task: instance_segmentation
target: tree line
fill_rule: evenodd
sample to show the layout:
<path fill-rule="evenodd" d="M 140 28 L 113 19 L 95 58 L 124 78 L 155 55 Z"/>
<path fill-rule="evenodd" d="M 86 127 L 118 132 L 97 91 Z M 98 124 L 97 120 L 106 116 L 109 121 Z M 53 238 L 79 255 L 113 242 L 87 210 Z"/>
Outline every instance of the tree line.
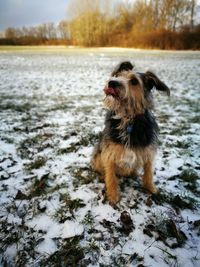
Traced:
<path fill-rule="evenodd" d="M 90 47 L 93 46 L 110 46 L 131 47 L 148 48 L 171 49 L 200 49 L 200 25 L 195 18 L 199 7 L 196 0 L 147 0 L 125 1 L 121 2 L 114 0 L 68 0 L 67 13 L 68 20 L 62 21 L 57 25 L 52 23 L 48 23 L 33 27 L 9 28 L 5 30 L 5 37 L 0 39 L 0 44 L 23 45 L 39 45 L 43 44 L 47 45 L 56 44 L 74 45 Z"/>

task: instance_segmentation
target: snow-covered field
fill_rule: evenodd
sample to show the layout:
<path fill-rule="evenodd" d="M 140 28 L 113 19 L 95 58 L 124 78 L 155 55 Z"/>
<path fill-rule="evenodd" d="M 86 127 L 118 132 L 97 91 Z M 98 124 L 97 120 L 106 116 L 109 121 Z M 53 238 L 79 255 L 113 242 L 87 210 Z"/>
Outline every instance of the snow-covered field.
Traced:
<path fill-rule="evenodd" d="M 199 178 L 200 164 L 200 52 L 170 52 L 129 50 L 125 49 L 105 49 L 67 50 L 47 52 L 37 51 L 13 51 L 0 53 L 0 204 L 0 249 L 2 266 L 128 266 L 179 266 L 183 267 L 200 266 L 200 182 Z M 154 178 L 160 193 L 152 197 L 143 191 L 139 178 L 135 180 L 125 178 L 121 180 L 121 202 L 114 208 L 106 202 L 104 184 L 90 168 L 90 159 L 93 148 L 103 127 L 105 111 L 102 106 L 103 93 L 102 89 L 114 66 L 121 61 L 128 59 L 135 63 L 137 70 L 141 71 L 152 70 L 171 88 L 171 98 L 155 93 L 155 112 L 160 128 L 160 147 L 155 164 L 156 169 Z"/>

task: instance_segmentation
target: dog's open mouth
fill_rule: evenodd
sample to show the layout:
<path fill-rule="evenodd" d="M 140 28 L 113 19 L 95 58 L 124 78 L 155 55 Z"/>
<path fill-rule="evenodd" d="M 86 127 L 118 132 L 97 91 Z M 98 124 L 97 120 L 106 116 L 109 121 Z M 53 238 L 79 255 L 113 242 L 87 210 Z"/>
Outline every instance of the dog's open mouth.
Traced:
<path fill-rule="evenodd" d="M 115 89 L 111 87 L 107 87 L 109 88 L 105 88 L 104 91 L 106 95 L 110 95 L 114 97 L 117 97 L 118 95 L 116 89 Z"/>

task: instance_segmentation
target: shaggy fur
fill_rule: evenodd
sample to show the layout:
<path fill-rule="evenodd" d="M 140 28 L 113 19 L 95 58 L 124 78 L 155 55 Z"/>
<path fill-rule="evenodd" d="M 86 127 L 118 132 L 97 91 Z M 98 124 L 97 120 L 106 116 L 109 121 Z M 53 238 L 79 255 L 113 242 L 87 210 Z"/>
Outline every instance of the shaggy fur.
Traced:
<path fill-rule="evenodd" d="M 154 171 L 153 164 L 158 144 L 158 126 L 154 116 L 151 111 L 153 108 L 153 99 L 151 91 L 154 87 L 158 90 L 165 92 L 169 95 L 169 89 L 154 73 L 150 72 L 143 73 L 135 72 L 133 66 L 130 62 L 121 62 L 112 73 L 111 77 L 105 87 L 104 90 L 106 96 L 104 102 L 105 107 L 108 109 L 105 121 L 105 127 L 101 139 L 95 149 L 92 158 L 92 166 L 94 170 L 100 173 L 105 181 L 108 200 L 112 204 L 116 204 L 119 200 L 118 177 L 123 176 L 132 176 L 137 175 L 139 169 L 143 169 L 143 173 L 142 177 L 143 185 L 149 192 L 156 193 L 156 188 L 153 182 L 153 175 Z"/>

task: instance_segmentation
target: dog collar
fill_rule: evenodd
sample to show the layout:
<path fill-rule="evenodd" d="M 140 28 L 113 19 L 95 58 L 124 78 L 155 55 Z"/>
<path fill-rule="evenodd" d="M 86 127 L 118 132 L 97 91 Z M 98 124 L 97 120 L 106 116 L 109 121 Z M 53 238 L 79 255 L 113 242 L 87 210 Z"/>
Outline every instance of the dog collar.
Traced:
<path fill-rule="evenodd" d="M 133 124 L 131 124 L 127 126 L 127 133 L 130 134 L 132 133 L 134 128 Z"/>

